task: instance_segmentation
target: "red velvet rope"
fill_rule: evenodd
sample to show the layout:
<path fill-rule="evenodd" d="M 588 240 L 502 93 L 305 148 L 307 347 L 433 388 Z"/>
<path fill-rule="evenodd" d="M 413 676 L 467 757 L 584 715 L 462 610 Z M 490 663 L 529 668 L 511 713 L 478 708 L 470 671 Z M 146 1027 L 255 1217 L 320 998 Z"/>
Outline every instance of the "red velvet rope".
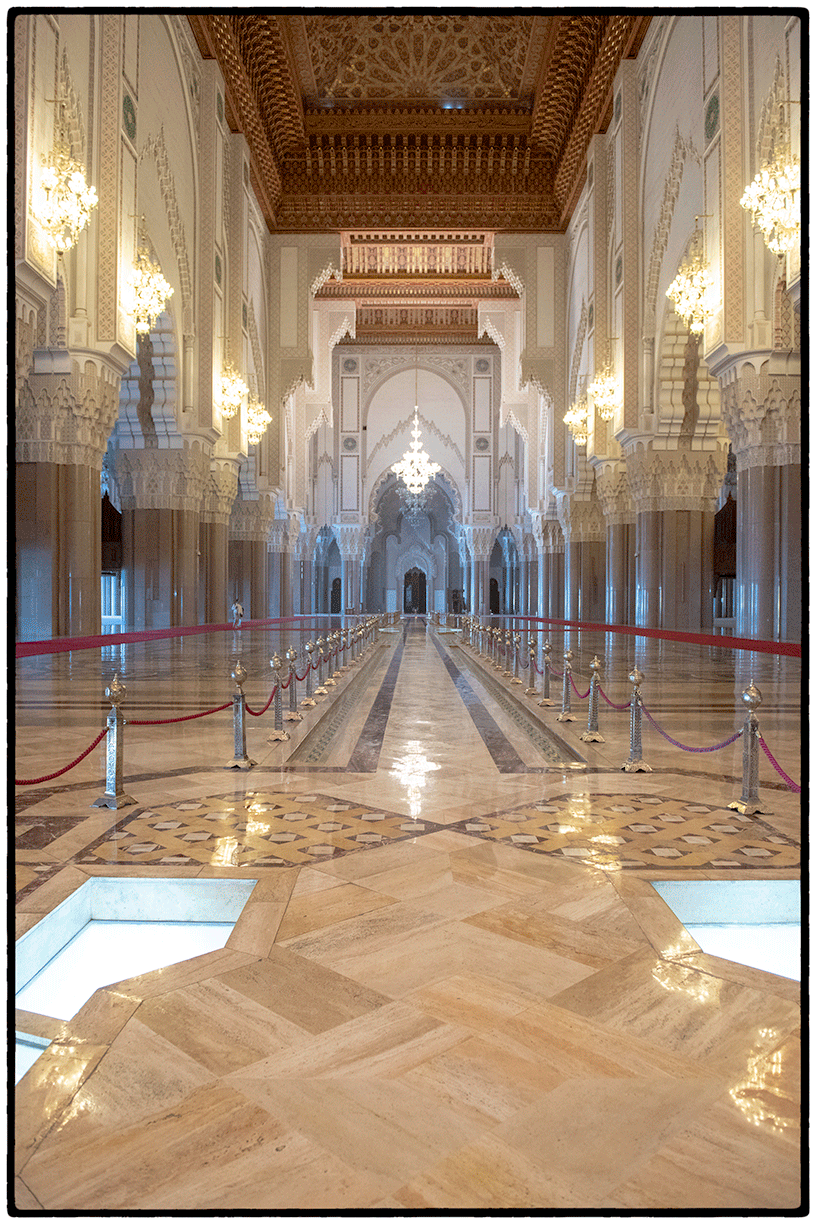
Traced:
<path fill-rule="evenodd" d="M 614 633 L 670 641 L 773 654 L 801 658 L 801 644 L 792 642 L 775 642 L 742 638 L 727 635 L 717 636 L 605 623 L 598 623 L 540 617 L 514 618 L 528 625 L 557 625 L 589 632 Z"/>
<path fill-rule="evenodd" d="M 262 716 L 269 708 L 277 691 L 277 685 L 275 685 L 266 704 L 261 710 L 257 711 L 252 710 L 247 704 L 245 707 L 247 712 L 253 716 L 258 717 Z"/>
<path fill-rule="evenodd" d="M 35 779 L 29 780 L 19 780 L 15 779 L 15 786 L 26 786 L 41 783 L 52 780 L 67 772 L 74 767 L 90 753 L 101 741 L 107 735 L 107 728 L 105 728 L 87 749 L 80 754 L 75 760 L 65 767 L 52 774 Z"/>
<path fill-rule="evenodd" d="M 218 712 L 222 711 L 232 706 L 232 701 L 231 701 L 217 707 L 191 715 L 161 720 L 134 720 L 130 719 L 126 720 L 127 725 L 136 726 L 163 725 L 182 722 L 199 718 Z"/>

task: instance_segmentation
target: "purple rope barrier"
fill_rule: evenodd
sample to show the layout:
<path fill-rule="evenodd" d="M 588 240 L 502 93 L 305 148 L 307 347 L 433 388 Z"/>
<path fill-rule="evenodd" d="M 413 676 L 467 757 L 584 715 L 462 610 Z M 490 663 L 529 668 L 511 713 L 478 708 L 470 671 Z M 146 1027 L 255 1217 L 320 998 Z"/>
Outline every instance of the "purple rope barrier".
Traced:
<path fill-rule="evenodd" d="M 574 677 L 571 674 L 570 679 L 572 687 L 575 693 L 580 699 L 584 699 L 590 695 L 591 688 L 586 691 L 586 693 L 580 693 L 575 683 Z"/>
<path fill-rule="evenodd" d="M 773 756 L 767 746 L 760 733 L 759 738 L 762 749 L 776 771 L 794 793 L 801 794 L 801 786 L 796 784 L 783 770 Z"/>
<path fill-rule="evenodd" d="M 706 753 L 719 750 L 733 743 L 739 738 L 742 733 L 742 727 L 732 736 L 721 743 L 710 747 L 704 747 L 696 748 L 684 745 L 674 739 L 665 732 L 657 723 L 646 708 L 641 703 L 641 708 L 648 719 L 658 732 L 672 744 L 684 751 L 692 753 Z"/>
<path fill-rule="evenodd" d="M 601 686 L 599 684 L 599 692 L 610 707 L 616 710 L 622 711 L 630 708 L 631 702 L 629 701 L 623 704 L 619 705 L 611 701 L 604 692 Z"/>

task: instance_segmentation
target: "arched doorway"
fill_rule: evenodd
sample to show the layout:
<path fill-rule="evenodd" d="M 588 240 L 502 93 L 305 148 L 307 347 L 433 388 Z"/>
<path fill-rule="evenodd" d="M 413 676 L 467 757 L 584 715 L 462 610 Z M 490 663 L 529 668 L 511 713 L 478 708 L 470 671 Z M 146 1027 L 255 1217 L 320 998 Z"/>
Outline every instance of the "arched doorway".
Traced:
<path fill-rule="evenodd" d="M 337 577 L 332 582 L 330 600 L 330 611 L 332 615 L 341 613 L 341 578 Z"/>
<path fill-rule="evenodd" d="M 404 612 L 409 613 L 426 614 L 426 575 L 421 569 L 415 567 L 405 573 L 404 580 Z"/>

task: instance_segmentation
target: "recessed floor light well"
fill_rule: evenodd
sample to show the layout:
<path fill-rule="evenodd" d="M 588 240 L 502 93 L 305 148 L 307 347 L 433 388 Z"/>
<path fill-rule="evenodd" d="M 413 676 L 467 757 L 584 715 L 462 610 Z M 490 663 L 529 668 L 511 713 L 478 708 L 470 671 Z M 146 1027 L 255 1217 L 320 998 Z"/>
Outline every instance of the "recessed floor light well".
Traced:
<path fill-rule="evenodd" d="M 253 879 L 134 879 L 100 877 L 88 881 L 16 942 L 15 954 L 16 1008 L 57 1019 L 70 1020 L 98 988 L 178 963 L 223 947 L 257 881 Z M 18 1080 L 49 1043 L 27 1034 L 19 1034 L 16 1064 Z"/>
<path fill-rule="evenodd" d="M 652 885 L 705 953 L 796 980 L 801 980 L 801 912 L 800 883 L 796 880 L 708 880 L 676 881 L 652 881 Z"/>

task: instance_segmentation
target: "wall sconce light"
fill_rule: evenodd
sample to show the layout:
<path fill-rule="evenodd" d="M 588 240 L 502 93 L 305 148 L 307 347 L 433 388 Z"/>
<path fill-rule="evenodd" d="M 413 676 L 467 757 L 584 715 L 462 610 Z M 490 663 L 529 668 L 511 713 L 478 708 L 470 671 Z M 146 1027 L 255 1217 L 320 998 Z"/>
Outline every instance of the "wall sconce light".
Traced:
<path fill-rule="evenodd" d="M 675 279 L 669 287 L 665 295 L 675 302 L 675 311 L 689 328 L 691 334 L 702 334 L 706 320 L 713 312 L 711 301 L 711 294 L 713 283 L 705 258 L 703 232 L 697 227 L 692 237 L 689 249 Z M 696 216 L 695 223 L 700 219 Z"/>
<path fill-rule="evenodd" d="M 239 411 L 244 396 L 248 394 L 249 389 L 230 361 L 226 361 L 221 377 L 221 409 L 222 417 L 226 419 L 233 419 Z"/>
<path fill-rule="evenodd" d="M 576 445 L 581 446 L 586 445 L 588 438 L 588 403 L 586 393 L 570 406 L 563 419 L 573 436 Z"/>
<path fill-rule="evenodd" d="M 145 241 L 137 247 L 134 280 L 134 321 L 137 334 L 149 334 L 173 293 L 173 289 L 165 279 L 158 264 L 152 258 Z"/>
<path fill-rule="evenodd" d="M 766 245 L 771 252 L 779 256 L 785 255 L 795 247 L 800 237 L 800 208 L 801 170 L 799 160 L 791 152 L 787 138 L 783 147 L 771 160 L 763 164 L 758 173 L 746 188 L 740 200 L 741 207 L 752 214 L 753 221 L 762 232 Z"/>
<path fill-rule="evenodd" d="M 611 365 L 608 361 L 587 389 L 587 394 L 592 400 L 602 420 L 607 421 L 612 420 L 619 397 L 619 386 Z"/>
<path fill-rule="evenodd" d="M 264 405 L 253 392 L 249 397 L 247 409 L 247 439 L 252 444 L 258 444 L 272 419 L 266 410 Z"/>
<path fill-rule="evenodd" d="M 43 157 L 43 168 L 40 180 L 40 200 L 34 213 L 48 240 L 60 254 L 72 247 L 89 222 L 91 213 L 98 203 L 95 187 L 86 185 L 85 166 L 73 158 L 66 140 L 60 135 L 48 157 Z M 60 110 L 59 126 L 62 127 L 63 100 L 56 100 Z"/>

